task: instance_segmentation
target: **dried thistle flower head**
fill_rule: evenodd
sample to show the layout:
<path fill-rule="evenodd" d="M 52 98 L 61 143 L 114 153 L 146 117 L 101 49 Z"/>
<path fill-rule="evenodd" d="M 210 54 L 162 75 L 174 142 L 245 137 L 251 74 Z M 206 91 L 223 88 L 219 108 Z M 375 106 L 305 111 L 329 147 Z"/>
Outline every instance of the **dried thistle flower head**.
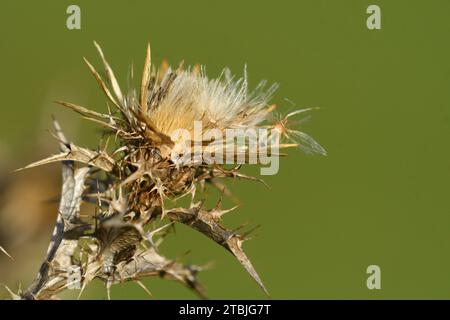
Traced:
<path fill-rule="evenodd" d="M 107 82 L 85 58 L 87 64 L 108 100 L 108 113 L 101 113 L 67 102 L 59 103 L 102 125 L 117 140 L 111 152 L 106 146 L 98 151 L 80 147 L 68 142 L 55 121 L 56 134 L 61 145 L 61 153 L 32 164 L 25 168 L 62 160 L 64 180 L 58 220 L 55 227 L 55 233 L 46 258 L 50 267 L 42 267 L 35 281 L 22 297 L 29 298 L 49 298 L 66 287 L 70 276 L 66 270 L 75 266 L 80 268 L 82 289 L 93 278 L 103 279 L 108 287 L 119 281 L 129 280 L 136 281 L 145 276 L 164 275 L 182 282 L 202 295 L 202 291 L 195 278 L 195 273 L 203 268 L 178 264 L 160 256 L 157 247 L 173 222 L 182 223 L 202 233 L 232 253 L 267 294 L 263 283 L 242 249 L 242 243 L 248 238 L 246 233 L 240 234 L 221 225 L 221 217 L 235 208 L 223 209 L 219 202 L 215 208 L 204 208 L 204 201 L 197 201 L 196 192 L 202 190 L 206 182 L 218 187 L 226 194 L 230 192 L 217 180 L 223 178 L 260 180 L 238 172 L 241 165 L 226 166 L 223 160 L 250 159 L 263 151 L 267 154 L 279 156 L 278 149 L 297 146 L 308 152 L 325 154 L 325 150 L 307 134 L 290 128 L 291 117 L 309 110 L 305 109 L 293 112 L 277 121 L 271 121 L 275 106 L 269 103 L 277 85 L 267 87 L 263 81 L 249 93 L 246 72 L 242 78 L 235 79 L 226 68 L 217 79 L 209 79 L 202 67 L 184 68 L 181 64 L 175 71 L 166 65 L 156 68 L 152 66 L 148 46 L 138 95 L 136 90 L 123 92 L 99 45 L 94 43 L 103 61 Z M 259 134 L 263 129 L 271 132 L 252 149 L 251 134 L 239 142 L 227 136 L 231 129 Z M 91 220 L 78 217 L 81 201 L 96 202 L 96 214 Z M 177 199 L 189 195 L 192 199 L 189 207 L 176 207 Z M 206 154 L 220 154 L 206 162 Z M 198 126 L 209 134 L 197 134 Z M 159 227 L 162 219 L 170 221 Z M 279 142 L 280 137 L 289 143 Z M 184 155 L 185 161 L 177 161 Z M 163 234 L 156 241 L 154 237 Z"/>

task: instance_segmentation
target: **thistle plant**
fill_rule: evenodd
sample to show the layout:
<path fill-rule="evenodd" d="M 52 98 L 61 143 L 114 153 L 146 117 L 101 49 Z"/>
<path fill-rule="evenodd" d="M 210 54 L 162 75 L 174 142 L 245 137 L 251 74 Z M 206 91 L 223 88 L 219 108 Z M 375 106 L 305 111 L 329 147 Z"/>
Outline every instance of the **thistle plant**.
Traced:
<path fill-rule="evenodd" d="M 139 88 L 123 92 L 99 45 L 95 43 L 104 67 L 104 77 L 85 59 L 87 65 L 107 98 L 107 112 L 100 113 L 73 103 L 58 101 L 59 104 L 75 111 L 83 117 L 102 126 L 108 139 L 95 150 L 78 146 L 67 140 L 58 123 L 54 120 L 55 135 L 60 147 L 60 153 L 24 167 L 29 168 L 53 162 L 61 162 L 63 183 L 58 214 L 52 238 L 45 258 L 34 281 L 24 292 L 20 292 L 16 297 L 24 299 L 51 299 L 66 288 L 78 286 L 81 294 L 91 280 L 100 279 L 105 283 L 108 293 L 111 286 L 120 282 L 133 281 L 147 290 L 140 280 L 145 277 L 161 277 L 178 281 L 194 291 L 202 298 L 205 294 L 195 275 L 206 267 L 185 264 L 166 258 L 160 253 L 159 246 L 175 224 L 183 224 L 203 234 L 231 253 L 264 291 L 268 293 L 260 277 L 241 247 L 248 238 L 248 233 L 226 228 L 222 222 L 222 216 L 236 208 L 223 208 L 220 199 L 215 207 L 208 208 L 205 203 L 207 186 L 218 188 L 225 196 L 230 193 L 223 181 L 227 179 L 263 181 L 259 178 L 246 175 L 239 171 L 243 163 L 229 164 L 223 159 L 242 159 L 246 162 L 261 165 L 258 155 L 263 151 L 270 156 L 280 156 L 279 149 L 297 147 L 307 152 L 325 154 L 325 150 L 308 135 L 291 127 L 293 117 L 311 109 L 295 110 L 284 117 L 276 116 L 276 106 L 269 104 L 277 85 L 267 87 L 263 81 L 252 91 L 248 90 L 247 75 L 236 80 L 226 68 L 216 80 L 208 78 L 203 68 L 197 66 L 185 68 L 181 65 L 174 70 L 164 63 L 158 69 L 151 64 L 150 46 L 148 46 Z M 225 135 L 228 129 L 269 129 L 270 133 L 265 140 L 254 148 L 245 139 L 237 143 Z M 94 203 L 95 210 L 90 217 L 80 217 L 80 208 L 83 202 Z M 214 138 L 206 135 L 195 136 L 196 123 L 200 123 L 203 129 L 215 133 Z M 188 199 L 189 205 L 179 206 L 181 197 Z M 215 156 L 214 161 L 205 161 L 206 154 Z M 182 128 L 184 134 L 173 134 Z"/>

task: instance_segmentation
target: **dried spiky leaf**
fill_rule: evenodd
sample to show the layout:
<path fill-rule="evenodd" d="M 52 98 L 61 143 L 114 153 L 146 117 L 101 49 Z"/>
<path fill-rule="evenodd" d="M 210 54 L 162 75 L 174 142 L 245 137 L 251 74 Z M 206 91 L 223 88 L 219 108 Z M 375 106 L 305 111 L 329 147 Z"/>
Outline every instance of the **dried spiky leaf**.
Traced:
<path fill-rule="evenodd" d="M 107 97 L 119 110 L 123 112 L 123 109 L 119 104 L 114 98 L 108 88 L 99 74 L 89 61 L 85 58 L 83 58 L 86 64 L 96 79 L 99 85 Z"/>
<path fill-rule="evenodd" d="M 73 144 L 68 145 L 69 151 L 60 153 L 39 161 L 30 164 L 20 169 L 15 170 L 18 171 L 27 169 L 54 162 L 71 161 L 76 161 L 88 165 L 96 167 L 107 172 L 111 172 L 115 166 L 115 161 L 109 156 L 103 152 L 98 152 L 85 148 L 80 147 Z"/>
<path fill-rule="evenodd" d="M 206 297 L 203 289 L 196 279 L 196 274 L 203 269 L 202 267 L 185 265 L 167 259 L 157 253 L 153 247 L 146 250 L 139 250 L 135 255 L 133 261 L 125 264 L 118 265 L 116 271 L 118 276 L 112 279 L 101 275 L 97 276 L 105 281 L 112 281 L 112 283 L 118 283 L 126 281 L 133 281 L 144 277 L 155 276 L 175 280 L 183 284 L 197 293 L 200 297 L 204 298 Z"/>
<path fill-rule="evenodd" d="M 94 41 L 94 44 L 99 53 L 104 65 L 108 79 L 110 82 L 116 97 L 117 98 L 120 105 L 121 105 L 125 102 L 124 97 L 114 73 L 106 59 L 101 48 L 98 44 L 98 43 Z"/>
<path fill-rule="evenodd" d="M 0 251 L 4 253 L 6 255 L 11 259 L 13 260 L 12 256 L 1 246 L 0 247 Z"/>
<path fill-rule="evenodd" d="M 242 249 L 243 237 L 236 233 L 223 227 L 218 221 L 217 216 L 214 212 L 202 209 L 200 203 L 189 209 L 180 208 L 168 210 L 166 214 L 170 219 L 184 224 L 202 233 L 232 253 L 250 275 L 268 296 L 269 294 L 262 281 L 252 264 Z"/>
<path fill-rule="evenodd" d="M 55 103 L 57 103 L 61 105 L 71 109 L 79 113 L 84 116 L 91 116 L 104 119 L 111 119 L 111 115 L 103 114 L 86 108 L 72 103 L 61 101 L 55 101 Z"/>
<path fill-rule="evenodd" d="M 147 49 L 142 76 L 140 91 L 140 106 L 143 114 L 147 114 L 147 108 L 149 89 L 150 80 L 151 66 L 151 57 L 150 44 L 148 44 Z"/>
<path fill-rule="evenodd" d="M 45 287 L 54 287 L 49 274 L 52 265 L 56 257 L 56 263 L 67 268 L 71 266 L 71 256 L 77 245 L 77 240 L 64 239 L 64 235 L 68 228 L 72 228 L 74 223 L 78 223 L 81 199 L 81 195 L 83 191 L 85 179 L 87 178 L 88 168 L 75 169 L 73 161 L 64 161 L 62 164 L 62 175 L 63 179 L 62 190 L 62 194 L 59 207 L 59 211 L 51 240 L 47 252 L 46 258 L 39 271 L 38 275 L 28 289 L 22 296 L 27 299 L 35 299 Z M 67 141 L 58 123 L 54 119 L 54 126 L 58 137 L 61 151 L 65 152 L 69 149 Z M 58 252 L 63 253 L 58 256 Z"/>

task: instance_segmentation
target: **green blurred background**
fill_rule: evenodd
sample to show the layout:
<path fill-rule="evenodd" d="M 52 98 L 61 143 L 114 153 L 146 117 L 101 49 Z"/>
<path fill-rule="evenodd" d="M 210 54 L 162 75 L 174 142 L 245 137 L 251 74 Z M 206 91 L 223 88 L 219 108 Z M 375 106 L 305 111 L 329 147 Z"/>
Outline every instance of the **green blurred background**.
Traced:
<path fill-rule="evenodd" d="M 94 148 L 98 145 L 99 128 L 54 104 L 53 100 L 61 99 L 105 111 L 105 99 L 82 60 L 82 55 L 100 65 L 91 40 L 99 41 L 124 87 L 128 68 L 134 60 L 135 70 L 141 70 L 146 43 L 151 42 L 153 59 L 158 65 L 165 57 L 175 66 L 183 59 L 186 64 L 205 63 L 209 75 L 216 76 L 225 65 L 239 75 L 247 63 L 251 86 L 263 78 L 281 85 L 274 100 L 284 112 L 293 108 L 287 97 L 299 107 L 320 106 L 304 129 L 328 150 L 328 157 L 310 156 L 294 151 L 282 161 L 280 173 L 265 178 L 272 190 L 249 181 L 230 185 L 244 205 L 225 219 L 227 226 L 236 226 L 245 221 L 261 225 L 256 238 L 246 243 L 245 249 L 274 299 L 450 298 L 450 208 L 449 204 L 450 154 L 448 139 L 450 135 L 450 1 L 364 0 L 328 1 L 135 1 L 2 1 L 0 7 L 0 85 L 1 91 L 0 150 L 9 171 L 58 149 L 49 133 L 51 113 L 59 119 L 69 137 L 79 144 Z M 214 260 L 214 267 L 199 276 L 211 298 L 265 298 L 263 293 L 230 254 L 201 235 L 180 226 L 162 247 L 162 253 L 170 257 L 179 257 L 192 250 L 182 261 L 202 264 Z M 9 250 L 16 260 L 1 259 L 0 280 L 13 288 L 27 285 L 37 271 L 51 233 L 51 226 L 36 231 L 38 235 Z M 177 283 L 155 279 L 144 280 L 156 299 L 196 297 Z M 145 292 L 134 283 L 113 287 L 112 298 L 146 298 Z M 366 267 L 372 264 L 380 265 L 382 274 L 382 290 L 368 290 L 366 286 Z M 66 7 L 74 3 L 81 7 L 82 30 L 66 30 Z M 382 14 L 382 30 L 368 30 L 366 9 L 369 4 L 379 4 Z M 106 292 L 99 282 L 90 286 L 83 298 L 106 298 Z M 52 178 L 59 182 L 59 165 L 53 165 Z M 21 199 L 39 207 L 45 199 Z M 68 292 L 63 297 L 75 297 L 78 292 Z M 247 168 L 247 173 L 257 173 L 256 168 Z M 32 173 L 19 173 L 8 180 Z"/>

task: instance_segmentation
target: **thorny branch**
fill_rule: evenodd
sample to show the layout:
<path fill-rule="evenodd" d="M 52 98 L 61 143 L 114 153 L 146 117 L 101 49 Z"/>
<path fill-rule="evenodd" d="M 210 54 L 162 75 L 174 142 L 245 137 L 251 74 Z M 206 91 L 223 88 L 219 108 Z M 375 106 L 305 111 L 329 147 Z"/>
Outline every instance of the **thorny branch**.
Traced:
<path fill-rule="evenodd" d="M 206 210 L 202 208 L 202 204 L 200 203 L 189 209 L 179 208 L 170 210 L 166 213 L 169 219 L 183 223 L 202 233 L 226 249 L 234 255 L 245 269 L 254 279 L 267 295 L 269 294 L 258 274 L 242 249 L 242 243 L 246 240 L 245 237 L 233 231 L 227 229 L 220 225 L 219 221 L 222 215 L 230 211 L 231 210 L 223 210 L 220 208 L 215 208 L 211 210 Z"/>

